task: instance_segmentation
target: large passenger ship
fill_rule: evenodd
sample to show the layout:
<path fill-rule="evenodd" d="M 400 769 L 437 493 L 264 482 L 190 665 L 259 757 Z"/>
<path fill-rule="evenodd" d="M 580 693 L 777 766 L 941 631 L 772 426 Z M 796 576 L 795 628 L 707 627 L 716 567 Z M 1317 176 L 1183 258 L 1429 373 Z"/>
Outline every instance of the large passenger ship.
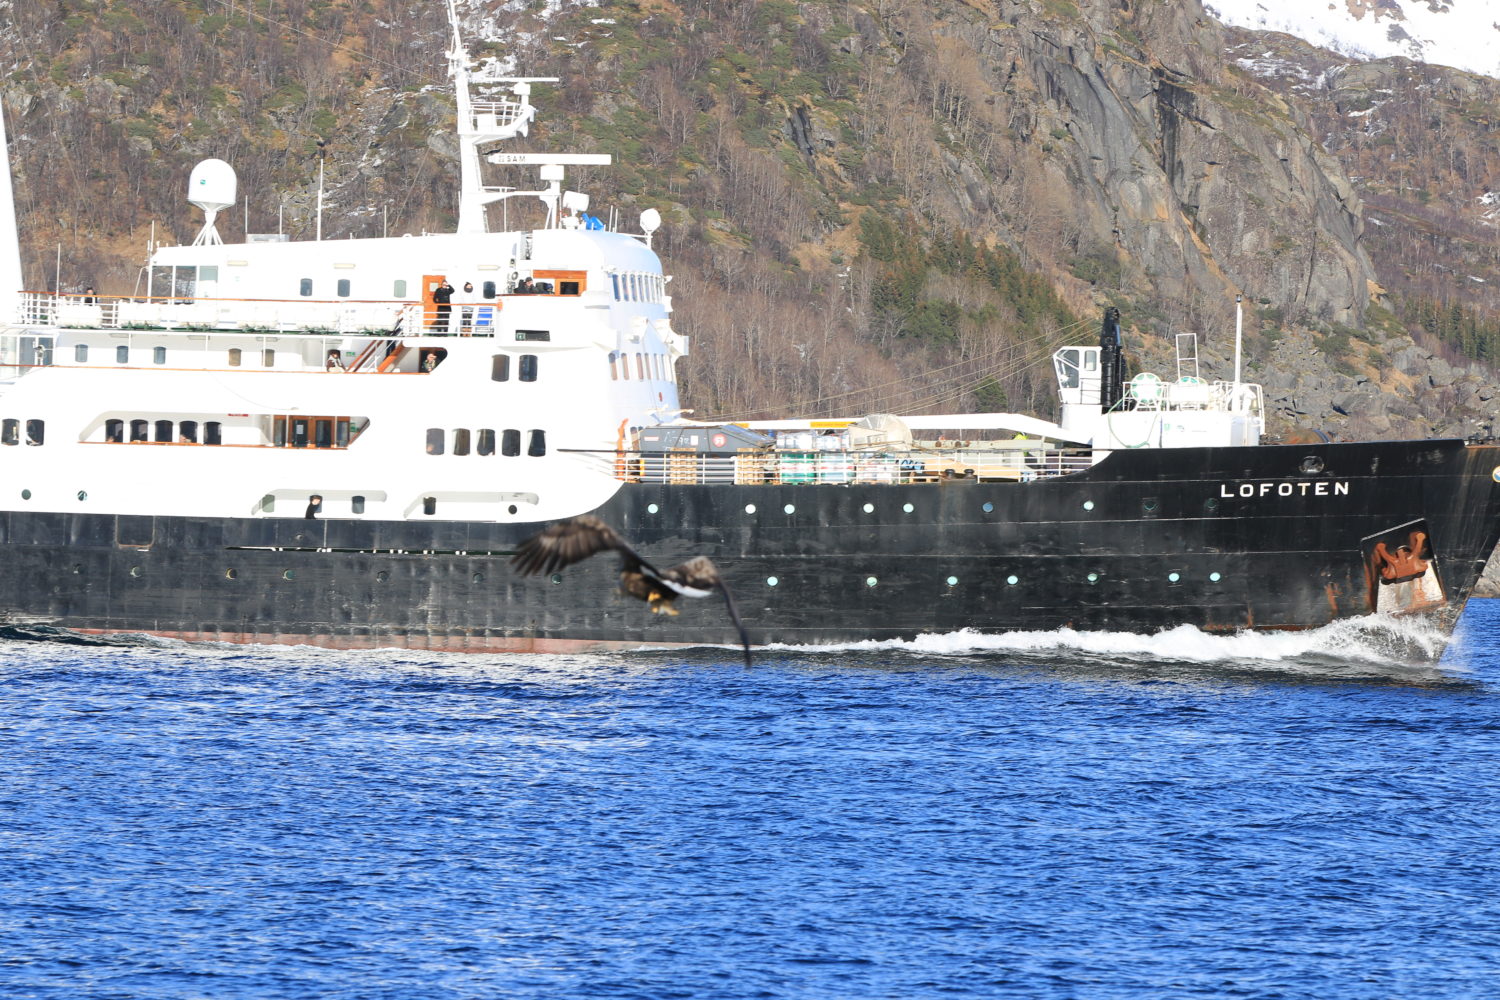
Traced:
<path fill-rule="evenodd" d="M 189 195 L 206 217 L 193 245 L 154 248 L 147 287 L 128 297 L 22 292 L 8 161 L 0 179 L 0 377 L 0 621 L 102 633 L 140 632 L 197 640 L 528 651 L 738 642 L 720 604 L 699 601 L 666 618 L 617 593 L 614 567 L 602 557 L 544 578 L 520 578 L 507 565 L 518 544 L 552 520 L 593 512 L 662 566 L 699 553 L 713 558 L 735 594 L 752 642 L 820 643 L 959 630 L 1307 628 L 1370 613 L 1420 614 L 1451 630 L 1500 534 L 1500 448 L 1449 440 L 1263 446 L 1260 388 L 1240 380 L 1206 381 L 1185 338 L 1172 376 L 1122 376 L 1117 315 L 1107 313 L 1098 342 L 1059 349 L 1052 358 L 1063 406 L 1057 423 L 1015 414 L 872 416 L 715 426 L 685 419 L 675 374 L 690 340 L 673 328 L 669 280 L 651 243 L 661 219 L 648 210 L 634 233 L 590 216 L 587 195 L 564 187 L 568 166 L 607 163 L 608 156 L 500 152 L 532 122 L 531 80 L 473 71 L 449 2 L 461 167 L 457 232 L 382 239 L 222 242 L 215 216 L 237 200 L 232 167 L 207 160 L 190 177 Z M 536 229 L 492 232 L 489 206 L 514 198 L 540 199 L 547 221 Z M 485 183 L 484 163 L 540 173 L 529 189 Z"/>

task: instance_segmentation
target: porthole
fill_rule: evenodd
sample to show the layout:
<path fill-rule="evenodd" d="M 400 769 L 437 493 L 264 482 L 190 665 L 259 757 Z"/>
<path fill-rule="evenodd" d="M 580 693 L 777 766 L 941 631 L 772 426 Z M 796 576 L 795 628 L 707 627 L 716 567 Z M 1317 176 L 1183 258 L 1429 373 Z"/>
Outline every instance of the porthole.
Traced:
<path fill-rule="evenodd" d="M 1216 571 L 1209 573 L 1209 578 L 1211 582 L 1217 582 L 1221 580 L 1221 574 Z"/>
<path fill-rule="evenodd" d="M 1018 577 L 1014 575 L 1007 576 L 1007 584 L 1012 586 L 1018 584 Z"/>
<path fill-rule="evenodd" d="M 783 509 L 785 513 L 789 515 L 794 513 L 796 509 L 794 504 L 786 504 Z"/>
<path fill-rule="evenodd" d="M 1091 584 L 1097 583 L 1100 577 L 1097 572 L 1090 572 L 1087 576 L 1087 581 Z"/>
<path fill-rule="evenodd" d="M 994 507 L 993 503 L 989 502 L 985 502 L 982 506 L 982 510 L 986 513 L 991 513 L 994 511 Z"/>
<path fill-rule="evenodd" d="M 1147 513 L 1151 513 L 1156 511 L 1158 507 L 1158 501 L 1154 498 L 1147 498 L 1142 500 L 1142 510 Z"/>
<path fill-rule="evenodd" d="M 771 576 L 766 579 L 767 585 L 773 587 L 777 586 L 779 582 L 779 578 L 775 576 Z"/>
<path fill-rule="evenodd" d="M 82 566 L 79 564 L 74 564 L 72 568 L 72 573 L 75 575 L 80 575 L 82 572 Z"/>
<path fill-rule="evenodd" d="M 754 514 L 756 511 L 756 505 L 752 503 L 753 504 L 747 504 L 744 509 L 747 514 Z"/>
<path fill-rule="evenodd" d="M 472 577 L 472 582 L 476 584 L 482 584 L 485 580 L 483 573 L 474 573 Z"/>
<path fill-rule="evenodd" d="M 948 576 L 946 582 L 948 587 L 952 587 L 956 586 L 959 582 L 957 576 Z"/>
<path fill-rule="evenodd" d="M 79 490 L 77 494 L 77 499 L 80 501 L 86 501 L 88 496 L 87 492 L 83 490 Z"/>
<path fill-rule="evenodd" d="M 131 577 L 138 578 L 144 573 L 140 566 L 134 566 L 129 569 L 129 574 Z"/>
<path fill-rule="evenodd" d="M 1168 578 L 1170 582 L 1175 583 L 1180 580 L 1180 574 L 1174 571 L 1168 574 Z"/>
<path fill-rule="evenodd" d="M 562 583 L 562 574 L 553 574 L 550 578 L 551 582 L 555 585 Z"/>
<path fill-rule="evenodd" d="M 865 503 L 863 506 L 863 511 L 866 513 L 873 513 L 875 508 L 873 504 L 869 503 Z M 1500 469 L 1497 469 L 1497 474 L 1500 474 Z"/>
<path fill-rule="evenodd" d="M 907 513 L 912 513 L 914 510 L 914 505 L 910 503 L 905 503 L 903 506 L 903 511 Z"/>
<path fill-rule="evenodd" d="M 376 580 L 383 583 L 389 580 L 389 573 L 385 570 L 377 571 Z"/>
<path fill-rule="evenodd" d="M 293 570 L 289 569 L 284 571 L 282 575 L 283 579 L 289 581 L 293 580 L 295 575 Z"/>
<path fill-rule="evenodd" d="M 1218 498 L 1211 497 L 1205 500 L 1204 506 L 1206 510 L 1211 511 L 1217 510 L 1219 506 Z"/>
<path fill-rule="evenodd" d="M 225 578 L 231 580 L 237 579 L 237 570 L 230 568 L 225 570 Z"/>
<path fill-rule="evenodd" d="M 23 500 L 29 500 L 32 496 L 32 492 L 28 489 L 23 489 L 21 492 L 21 496 Z"/>
<path fill-rule="evenodd" d="M 648 513 L 655 514 L 659 512 L 659 506 L 655 503 L 650 503 L 647 507 Z"/>
<path fill-rule="evenodd" d="M 1086 511 L 1093 511 L 1095 504 L 1090 500 L 1086 500 L 1082 505 L 1083 509 Z"/>
<path fill-rule="evenodd" d="M 514 515 L 518 514 L 518 507 L 513 504 L 508 506 L 507 510 L 509 514 Z"/>
<path fill-rule="evenodd" d="M 1301 462 L 1299 468 L 1302 473 L 1311 475 L 1320 473 L 1324 471 L 1325 465 L 1323 459 L 1316 455 L 1308 455 Z"/>
<path fill-rule="evenodd" d="M 872 588 L 876 586 L 878 582 L 878 578 L 871 576 L 866 578 L 865 585 Z"/>

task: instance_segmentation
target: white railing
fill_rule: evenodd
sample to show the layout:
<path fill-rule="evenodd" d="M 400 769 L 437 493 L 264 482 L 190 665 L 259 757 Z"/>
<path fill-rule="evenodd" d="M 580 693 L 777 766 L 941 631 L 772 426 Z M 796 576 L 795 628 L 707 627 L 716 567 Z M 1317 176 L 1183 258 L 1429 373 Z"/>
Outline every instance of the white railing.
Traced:
<path fill-rule="evenodd" d="M 907 451 L 903 452 L 831 451 L 810 452 L 751 450 L 730 454 L 704 454 L 687 451 L 648 452 L 571 450 L 570 453 L 625 482 L 687 484 L 796 485 L 877 483 L 890 484 L 934 483 L 949 480 L 974 480 L 982 482 L 1024 482 L 1082 471 L 1093 464 L 1092 451 L 1047 449 L 1039 444 L 1030 447 Z"/>
<path fill-rule="evenodd" d="M 404 335 L 438 334 L 492 336 L 498 319 L 499 305 L 491 303 L 453 304 L 442 325 L 435 307 L 403 301 L 331 301 L 304 299 L 285 300 L 155 297 L 147 299 L 105 296 L 58 295 L 24 291 L 14 322 L 27 327 L 87 329 L 193 331 L 231 331 L 350 336 L 375 336 L 399 328 Z"/>

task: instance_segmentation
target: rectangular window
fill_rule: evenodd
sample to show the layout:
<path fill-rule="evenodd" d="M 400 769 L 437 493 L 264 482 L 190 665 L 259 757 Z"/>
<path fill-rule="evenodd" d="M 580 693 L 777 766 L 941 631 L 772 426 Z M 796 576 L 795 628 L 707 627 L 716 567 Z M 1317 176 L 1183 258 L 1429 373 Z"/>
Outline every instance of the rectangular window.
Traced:
<path fill-rule="evenodd" d="M 468 455 L 470 451 L 471 437 L 469 429 L 455 429 L 453 432 L 453 439 L 452 454 L 456 456 L 461 456 Z"/>
<path fill-rule="evenodd" d="M 444 452 L 444 442 L 445 434 L 442 428 L 429 428 L 426 433 L 426 452 L 430 455 L 442 455 Z"/>
<path fill-rule="evenodd" d="M 619 301 L 621 297 L 620 284 L 620 279 L 618 275 L 612 273 L 611 280 L 614 300 Z"/>
<path fill-rule="evenodd" d="M 609 363 L 611 380 L 618 380 L 619 376 L 617 366 L 618 352 L 611 351 L 609 357 Z"/>
<path fill-rule="evenodd" d="M 643 356 L 639 353 L 635 353 L 636 370 L 638 379 L 645 380 L 646 376 L 644 370 Z"/>
<path fill-rule="evenodd" d="M 308 278 L 302 278 L 299 283 L 299 294 L 304 297 L 309 297 L 312 295 L 313 287 L 312 279 Z"/>
<path fill-rule="evenodd" d="M 122 443 L 124 439 L 124 422 L 120 419 L 110 419 L 105 422 L 105 441 L 111 443 Z"/>
<path fill-rule="evenodd" d="M 495 281 L 489 280 L 482 283 L 482 297 L 486 299 L 494 299 L 496 296 L 497 286 Z"/>
<path fill-rule="evenodd" d="M 119 364 L 127 364 L 129 360 L 129 347 L 125 345 L 119 345 L 116 349 L 116 362 Z"/>
<path fill-rule="evenodd" d="M 218 266 L 200 266 L 198 272 L 198 279 L 203 282 L 218 281 Z"/>
<path fill-rule="evenodd" d="M 144 419 L 132 419 L 130 425 L 130 440 L 132 443 L 137 442 L 145 442 L 148 440 L 149 428 L 149 422 Z"/>
<path fill-rule="evenodd" d="M 537 355 L 522 355 L 520 359 L 518 377 L 521 382 L 533 382 L 537 380 Z"/>
<path fill-rule="evenodd" d="M 335 447 L 340 448 L 347 448 L 350 441 L 350 420 L 347 418 L 338 418 L 336 423 L 335 438 Z"/>
<path fill-rule="evenodd" d="M 545 432 L 543 430 L 535 429 L 530 431 L 530 436 L 527 455 L 534 457 L 544 456 L 546 452 Z"/>
<path fill-rule="evenodd" d="M 520 431 L 515 429 L 504 429 L 501 435 L 501 455 L 507 457 L 514 457 L 520 455 Z"/>
<path fill-rule="evenodd" d="M 160 365 L 166 363 L 166 350 L 165 346 L 157 346 L 153 348 L 153 363 Z"/>
<path fill-rule="evenodd" d="M 477 432 L 476 449 L 476 454 L 480 456 L 492 456 L 495 452 L 496 444 L 495 433 L 493 429 L 482 429 Z"/>
<path fill-rule="evenodd" d="M 423 513 L 426 515 L 435 515 L 437 502 L 435 497 L 423 497 Z"/>
<path fill-rule="evenodd" d="M 404 299 L 407 294 L 407 282 L 403 279 L 394 280 L 393 287 L 393 297 L 397 299 Z"/>
<path fill-rule="evenodd" d="M 87 362 L 88 356 L 88 344 L 80 344 L 75 345 L 75 362 L 79 363 L 83 363 Z"/>
<path fill-rule="evenodd" d="M 275 350 L 267 348 L 262 351 L 263 356 L 262 361 L 263 367 L 268 368 L 274 368 L 275 364 Z"/>
<path fill-rule="evenodd" d="M 0 424 L 0 444 L 10 446 L 19 445 L 19 420 L 14 418 L 6 418 Z"/>
<path fill-rule="evenodd" d="M 576 296 L 580 294 L 580 283 L 575 280 L 559 280 L 559 295 L 567 295 Z"/>
<path fill-rule="evenodd" d="M 155 421 L 154 430 L 154 441 L 158 443 L 171 443 L 174 439 L 174 428 L 173 421 L 164 419 Z"/>
<path fill-rule="evenodd" d="M 43 420 L 37 419 L 28 419 L 26 424 L 27 442 L 28 445 L 40 445 L 44 444 L 45 431 L 45 425 Z"/>
<path fill-rule="evenodd" d="M 310 438 L 310 422 L 308 418 L 302 417 L 290 417 L 289 422 L 289 443 L 292 448 L 307 448 Z"/>
<path fill-rule="evenodd" d="M 342 278 L 337 280 L 337 295 L 340 297 L 350 297 L 350 280 Z"/>
<path fill-rule="evenodd" d="M 232 367 L 237 367 L 241 365 L 242 352 L 240 348 L 230 348 L 228 351 L 228 365 Z"/>
<path fill-rule="evenodd" d="M 355 514 L 363 514 L 365 511 L 366 498 L 360 495 L 356 495 L 351 498 L 351 512 Z"/>
<path fill-rule="evenodd" d="M 218 445 L 222 444 L 222 426 L 221 422 L 214 421 L 204 422 L 203 444 L 208 445 Z"/>
<path fill-rule="evenodd" d="M 505 354 L 492 356 L 492 372 L 491 379 L 497 381 L 507 381 L 510 377 L 510 356 Z"/>
<path fill-rule="evenodd" d="M 319 418 L 314 421 L 314 446 L 318 448 L 330 448 L 333 444 L 333 418 Z"/>
<path fill-rule="evenodd" d="M 272 437 L 273 445 L 277 447 L 284 447 L 287 442 L 287 417 L 273 417 L 272 426 Z"/>
<path fill-rule="evenodd" d="M 188 443 L 198 443 L 198 424 L 196 421 L 186 420 L 179 423 L 179 442 Z"/>
<path fill-rule="evenodd" d="M 546 342 L 550 340 L 550 331 L 542 330 L 526 330 L 516 329 L 516 341 Z"/>

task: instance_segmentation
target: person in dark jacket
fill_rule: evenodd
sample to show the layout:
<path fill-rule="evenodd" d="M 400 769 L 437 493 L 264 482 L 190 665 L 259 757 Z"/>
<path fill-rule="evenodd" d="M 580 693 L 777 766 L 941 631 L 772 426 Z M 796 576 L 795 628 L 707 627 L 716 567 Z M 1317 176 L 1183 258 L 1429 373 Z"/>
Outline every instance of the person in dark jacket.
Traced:
<path fill-rule="evenodd" d="M 451 302 L 454 289 L 447 279 L 443 278 L 432 294 L 433 301 L 436 307 L 436 314 L 433 328 L 443 333 L 448 333 L 452 307 Z"/>

